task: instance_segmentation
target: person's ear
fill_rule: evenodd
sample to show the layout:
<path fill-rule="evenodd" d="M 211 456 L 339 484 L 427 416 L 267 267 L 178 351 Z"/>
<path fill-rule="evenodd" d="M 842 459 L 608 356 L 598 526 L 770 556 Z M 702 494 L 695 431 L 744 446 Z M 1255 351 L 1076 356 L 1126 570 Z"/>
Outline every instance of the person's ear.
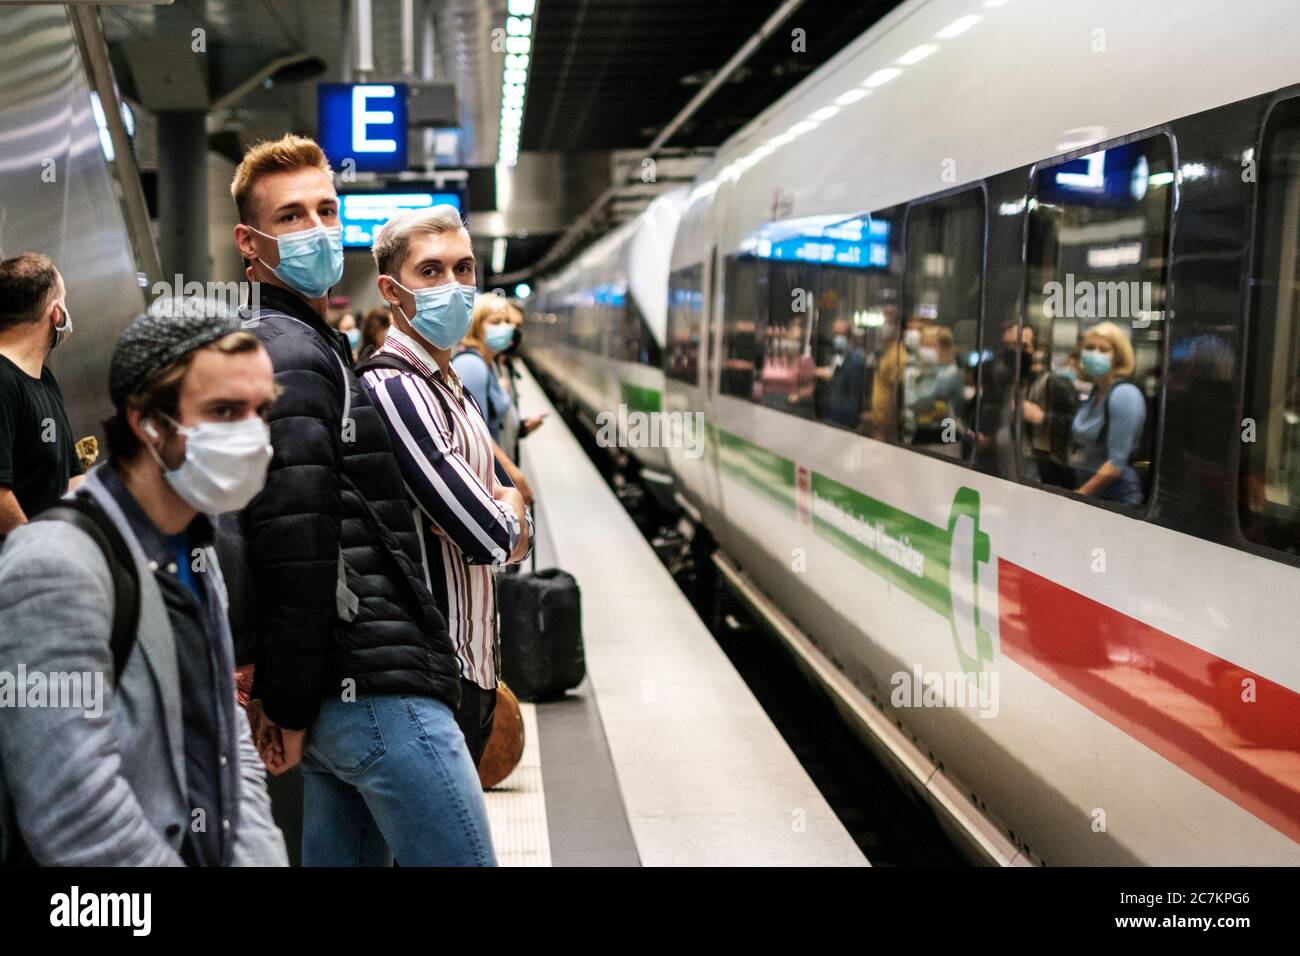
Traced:
<path fill-rule="evenodd" d="M 400 305 L 400 291 L 392 277 L 385 274 L 377 277 L 377 286 L 382 298 L 391 305 Z"/>
<path fill-rule="evenodd" d="M 155 423 L 138 408 L 128 407 L 125 411 L 127 425 L 138 442 L 142 445 L 147 446 L 153 442 L 159 441 L 161 437 L 161 432 Z"/>
<path fill-rule="evenodd" d="M 260 257 L 255 242 L 257 234 L 247 225 L 241 223 L 234 226 L 234 235 L 235 243 L 242 257 L 249 262 Z"/>

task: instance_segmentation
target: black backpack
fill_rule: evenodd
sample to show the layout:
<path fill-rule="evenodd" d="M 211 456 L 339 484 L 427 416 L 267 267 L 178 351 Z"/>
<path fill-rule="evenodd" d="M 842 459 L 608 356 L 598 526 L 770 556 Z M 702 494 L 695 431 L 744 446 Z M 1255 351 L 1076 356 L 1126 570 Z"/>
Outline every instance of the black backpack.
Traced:
<path fill-rule="evenodd" d="M 118 682 L 134 647 L 137 636 L 140 598 L 138 572 L 127 543 L 106 513 L 88 496 L 78 495 L 64 500 L 37 515 L 32 521 L 64 521 L 78 528 L 91 537 L 107 563 L 113 586 L 113 612 L 110 644 L 113 660 L 115 687 Z M 35 866 L 15 821 L 11 816 L 0 820 L 0 864 L 6 867 Z"/>

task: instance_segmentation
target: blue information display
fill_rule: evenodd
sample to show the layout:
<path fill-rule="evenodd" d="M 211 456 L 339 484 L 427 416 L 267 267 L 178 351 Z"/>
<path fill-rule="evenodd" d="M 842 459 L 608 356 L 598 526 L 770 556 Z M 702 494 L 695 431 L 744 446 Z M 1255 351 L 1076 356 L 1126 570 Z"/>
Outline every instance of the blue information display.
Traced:
<path fill-rule="evenodd" d="M 866 217 L 855 217 L 846 220 L 788 231 L 783 223 L 773 223 L 741 244 L 741 250 L 763 259 L 800 261 L 863 269 L 888 267 L 890 222 Z"/>
<path fill-rule="evenodd" d="M 391 217 L 402 210 L 429 207 L 442 204 L 451 204 L 463 215 L 464 211 L 461 195 L 454 192 L 413 192 L 387 193 L 353 193 L 340 195 L 339 220 L 343 230 L 342 237 L 344 247 L 357 248 L 369 248 L 372 244 L 375 232 Z"/>
<path fill-rule="evenodd" d="M 363 172 L 395 172 L 407 169 L 407 92 L 405 84 L 354 84 L 318 83 L 318 116 L 317 139 L 337 173 L 351 168 Z"/>

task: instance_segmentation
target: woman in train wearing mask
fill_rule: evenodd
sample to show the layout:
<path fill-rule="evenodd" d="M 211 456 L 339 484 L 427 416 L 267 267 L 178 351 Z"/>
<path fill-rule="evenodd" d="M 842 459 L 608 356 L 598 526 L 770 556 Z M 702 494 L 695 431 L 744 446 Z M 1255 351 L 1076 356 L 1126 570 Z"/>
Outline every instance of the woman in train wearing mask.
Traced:
<path fill-rule="evenodd" d="M 1094 384 L 1089 399 L 1080 406 L 1074 418 L 1072 434 L 1081 451 L 1077 469 L 1078 493 L 1132 506 L 1140 506 L 1144 500 L 1142 483 L 1132 463 L 1142 438 L 1146 415 L 1146 401 L 1141 389 L 1129 379 L 1135 368 L 1134 352 L 1128 336 L 1119 326 L 1111 322 L 1102 322 L 1084 332 L 1080 357 L 1082 377 Z"/>

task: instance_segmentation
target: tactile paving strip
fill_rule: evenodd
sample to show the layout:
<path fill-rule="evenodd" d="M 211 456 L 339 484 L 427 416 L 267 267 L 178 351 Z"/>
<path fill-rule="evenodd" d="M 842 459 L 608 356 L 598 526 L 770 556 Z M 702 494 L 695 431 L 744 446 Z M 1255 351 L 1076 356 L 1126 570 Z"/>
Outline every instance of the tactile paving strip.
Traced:
<path fill-rule="evenodd" d="M 497 859 L 500 866 L 524 867 L 550 867 L 551 859 L 535 705 L 521 702 L 520 707 L 525 727 L 525 747 L 520 763 L 506 780 L 484 794 Z"/>

